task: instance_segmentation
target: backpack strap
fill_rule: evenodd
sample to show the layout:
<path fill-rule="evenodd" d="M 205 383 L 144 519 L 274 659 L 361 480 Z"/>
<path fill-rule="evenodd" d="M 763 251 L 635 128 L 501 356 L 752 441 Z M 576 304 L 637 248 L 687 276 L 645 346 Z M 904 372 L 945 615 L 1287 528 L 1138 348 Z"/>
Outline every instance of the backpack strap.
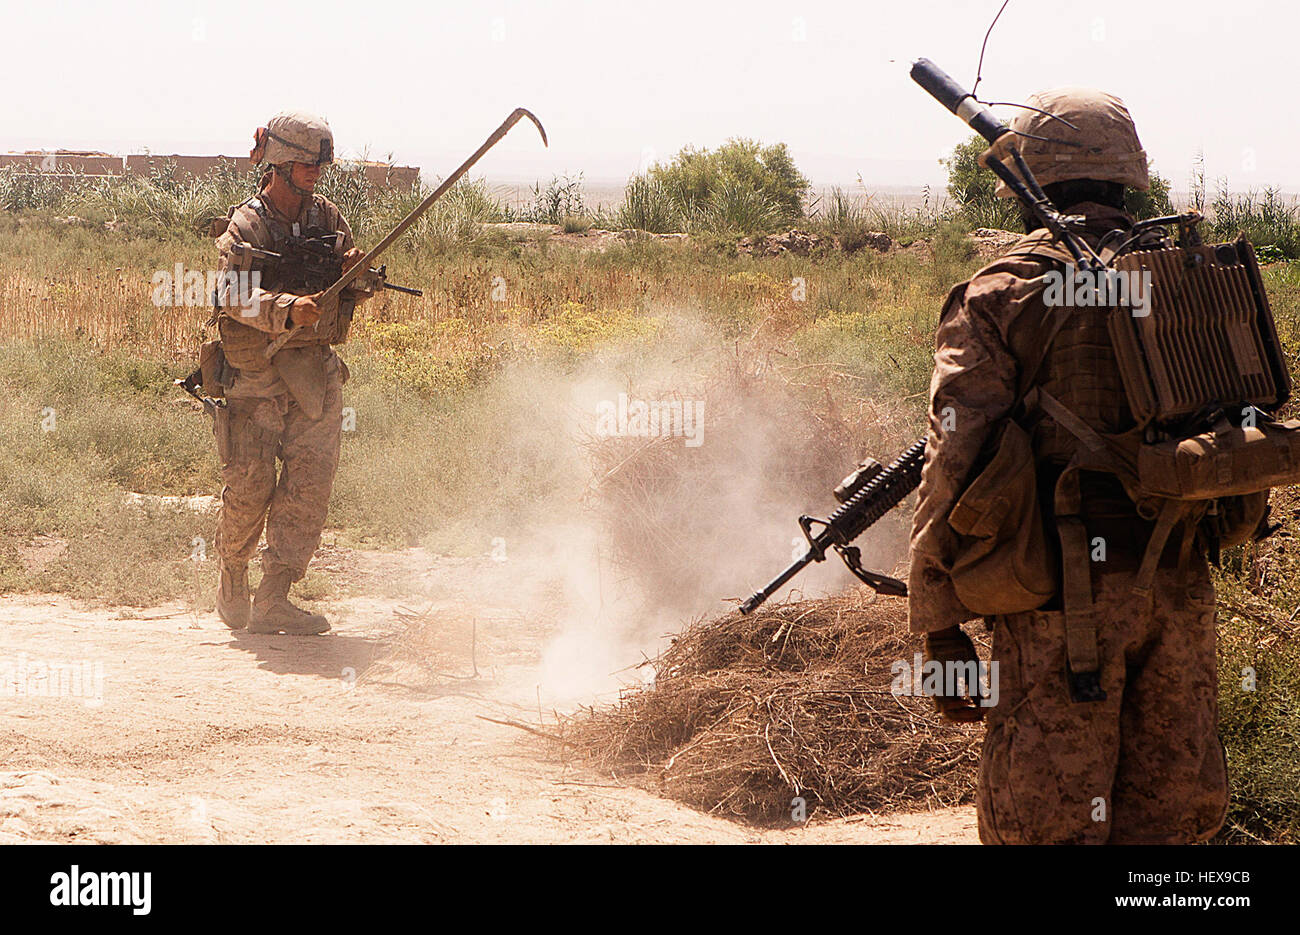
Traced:
<path fill-rule="evenodd" d="M 1191 502 L 1165 499 L 1161 503 L 1155 526 L 1147 545 L 1141 564 L 1131 589 L 1132 595 L 1149 606 L 1152 600 L 1152 586 L 1159 559 L 1175 526 L 1187 519 L 1193 507 Z M 1190 557 L 1190 547 L 1186 527 L 1179 559 L 1179 571 L 1183 569 L 1184 557 Z"/>
<path fill-rule="evenodd" d="M 1135 477 L 1103 437 L 1042 387 L 1034 387 L 1026 397 L 1027 408 L 1039 408 L 1078 439 L 1085 450 L 1076 455 L 1062 472 L 1053 495 L 1062 555 L 1063 606 L 1066 623 L 1068 679 L 1072 700 L 1079 702 L 1105 701 L 1106 695 L 1100 684 L 1100 657 L 1097 639 L 1096 608 L 1092 598 L 1091 559 L 1087 534 L 1081 514 L 1082 501 L 1079 483 L 1079 470 L 1096 469 L 1115 474 L 1128 489 Z M 1184 574 L 1190 555 L 1195 525 L 1206 510 L 1207 504 L 1162 498 L 1154 527 L 1129 593 L 1149 607 L 1153 597 L 1153 583 L 1159 560 L 1175 527 L 1184 524 L 1178 564 L 1179 575 Z"/>
<path fill-rule="evenodd" d="M 1058 480 L 1055 492 L 1056 521 L 1062 556 L 1062 597 L 1065 620 L 1067 665 L 1067 681 L 1072 701 L 1079 703 L 1105 702 L 1107 696 L 1100 682 L 1100 654 L 1097 631 L 1097 611 L 1093 600 L 1088 537 L 1081 515 L 1081 496 L 1077 463 L 1072 461 Z"/>

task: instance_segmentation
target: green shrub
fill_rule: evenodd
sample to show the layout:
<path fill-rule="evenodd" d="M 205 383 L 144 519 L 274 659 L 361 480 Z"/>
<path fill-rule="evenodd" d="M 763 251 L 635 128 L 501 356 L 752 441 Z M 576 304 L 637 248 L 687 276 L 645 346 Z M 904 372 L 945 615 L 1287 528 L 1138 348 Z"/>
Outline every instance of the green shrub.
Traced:
<path fill-rule="evenodd" d="M 836 238 L 845 252 L 855 252 L 865 246 L 868 234 L 872 232 L 866 208 L 856 203 L 852 197 L 839 187 L 833 187 L 826 198 L 817 202 L 812 208 L 813 226 L 819 233 Z"/>
<path fill-rule="evenodd" d="M 519 214 L 515 219 L 533 223 L 563 224 L 566 217 L 580 217 L 588 214 L 583 197 L 583 176 L 580 172 L 576 177 L 554 176 L 544 189 L 539 182 L 533 185 L 533 205 Z"/>
<path fill-rule="evenodd" d="M 687 212 L 687 227 L 736 234 L 764 233 L 781 226 L 785 221 L 781 208 L 772 198 L 740 181 L 726 177 L 711 193 L 708 200 Z"/>
<path fill-rule="evenodd" d="M 650 169 L 649 178 L 661 185 L 682 213 L 703 212 L 696 217 L 709 218 L 710 203 L 718 204 L 712 216 L 733 221 L 745 217 L 771 217 L 774 225 L 794 222 L 804 217 L 804 202 L 810 187 L 809 180 L 797 169 L 784 142 L 766 146 L 749 139 L 731 139 L 715 150 L 683 148 L 668 165 L 657 164 Z"/>
<path fill-rule="evenodd" d="M 1175 213 L 1170 196 L 1170 182 L 1153 171 L 1149 174 L 1150 188 L 1144 192 L 1129 188 L 1125 192 L 1125 208 L 1130 215 L 1137 220 L 1171 215 Z"/>
<path fill-rule="evenodd" d="M 0 167 L 0 210 L 13 211 L 46 209 L 63 210 L 69 196 L 69 186 L 60 185 L 59 181 L 47 175 L 31 172 L 18 165 Z"/>
<path fill-rule="evenodd" d="M 988 145 L 982 137 L 976 136 L 956 146 L 948 158 L 940 160 L 948 172 L 948 193 L 957 203 L 964 218 L 970 226 L 1000 229 L 1018 229 L 1020 225 L 1020 207 L 1015 199 L 1000 199 L 995 196 L 997 178 L 977 161 Z"/>
<path fill-rule="evenodd" d="M 1216 240 L 1224 241 L 1234 239 L 1241 233 L 1258 249 L 1273 248 L 1265 253 L 1276 259 L 1300 257 L 1300 218 L 1296 204 L 1284 200 L 1276 188 L 1267 188 L 1260 192 L 1252 191 L 1235 196 L 1228 192 L 1225 181 L 1220 183 L 1219 190 L 1211 207 L 1209 226 Z"/>
<path fill-rule="evenodd" d="M 680 230 L 683 224 L 678 206 L 664 185 L 659 180 L 640 175 L 632 178 L 625 189 L 623 202 L 617 214 L 617 226 L 621 229 L 633 229 L 656 233 L 666 233 Z"/>
<path fill-rule="evenodd" d="M 960 228 L 962 234 L 975 225 L 964 223 L 965 218 L 959 211 L 955 212 L 942 203 L 932 203 L 929 185 L 923 188 L 922 203 L 909 208 L 899 205 L 874 205 L 870 212 L 870 225 L 873 229 L 888 234 L 894 241 L 906 245 L 920 239 L 932 239 L 940 234 L 944 227 L 955 225 Z"/>

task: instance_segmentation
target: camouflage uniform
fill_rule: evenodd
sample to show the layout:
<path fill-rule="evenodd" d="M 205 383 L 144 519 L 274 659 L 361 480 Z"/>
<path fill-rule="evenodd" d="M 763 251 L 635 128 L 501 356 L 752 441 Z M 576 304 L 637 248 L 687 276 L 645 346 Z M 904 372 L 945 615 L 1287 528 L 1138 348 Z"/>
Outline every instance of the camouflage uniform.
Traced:
<path fill-rule="evenodd" d="M 228 405 L 219 411 L 214 425 L 223 483 L 215 545 L 223 565 L 220 611 L 231 627 L 240 628 L 240 599 L 247 615 L 246 569 L 265 527 L 266 545 L 262 555 L 263 585 L 254 604 L 254 619 L 265 588 L 287 590 L 288 584 L 303 577 L 320 540 L 340 453 L 343 386 L 349 370 L 329 345 L 345 340 L 348 320 L 336 301 L 322 305 L 318 324 L 300 329 L 269 361 L 264 354 L 272 340 L 291 329 L 293 303 L 299 297 L 266 274 L 247 302 L 225 291 L 218 323 L 225 360 L 236 374 L 225 390 Z M 225 232 L 217 240 L 220 273 L 245 272 L 260 266 L 240 244 L 279 253 L 288 239 L 311 231 L 341 232 L 334 247 L 340 257 L 354 245 L 351 230 L 335 205 L 319 194 L 304 195 L 298 217 L 282 217 L 264 192 L 234 209 Z M 329 628 L 327 623 L 280 601 L 280 610 L 318 621 L 308 632 Z M 243 598 L 226 592 L 238 591 L 242 580 Z M 274 134 L 279 117 L 270 124 Z M 282 464 L 277 478 L 276 459 Z"/>
<path fill-rule="evenodd" d="M 263 356 L 269 341 L 287 330 L 285 323 L 297 294 L 277 292 L 275 283 L 264 280 L 254 305 L 230 309 L 219 321 L 226 360 L 239 372 L 227 392 L 226 418 L 217 422 L 217 437 L 224 485 L 216 544 L 219 555 L 237 564 L 246 564 L 254 553 L 265 521 L 267 544 L 262 567 L 279 566 L 292 571 L 294 580 L 301 579 L 319 542 L 339 454 L 341 434 L 341 387 L 348 377 L 347 367 L 327 342 L 332 331 L 328 311 L 316 328 L 305 328 L 269 361 Z M 321 195 L 312 195 L 296 219 L 279 218 L 269 202 L 259 198 L 236 209 L 226 232 L 217 240 L 221 273 L 248 265 L 230 252 L 233 244 L 241 241 L 261 249 L 276 250 L 279 238 L 287 238 L 294 225 L 341 231 L 339 254 L 354 246 L 349 226 L 336 207 Z M 275 467 L 277 455 L 284 464 L 277 481 Z"/>
<path fill-rule="evenodd" d="M 1161 554 L 1149 604 L 1130 593 L 1154 523 L 1143 520 L 1113 474 L 1081 472 L 1077 514 L 1091 543 L 1100 536 L 1108 546 L 1105 561 L 1090 562 L 1103 702 L 1074 702 L 1067 683 L 1067 644 L 1061 589 L 1038 610 L 988 616 L 998 677 L 998 703 L 989 709 L 977 794 L 980 835 L 984 843 L 1184 843 L 1212 837 L 1225 818 L 1227 799 L 1225 757 L 1218 737 L 1214 591 L 1202 549 L 1194 545 L 1179 568 L 1179 536 Z M 951 293 L 938 325 L 925 462 L 911 537 L 909 616 L 914 633 L 936 633 L 979 617 L 959 599 L 952 572 L 963 544 L 948 520 L 971 480 L 989 460 L 989 449 L 1003 420 L 1015 414 L 1030 436 L 1048 549 L 1059 580 L 1062 563 L 1051 534 L 1060 524 L 1051 492 L 1078 442 L 1050 417 L 1018 408 L 1028 385 L 1047 389 L 1096 432 L 1119 433 L 1134 425 L 1105 328 L 1106 308 L 1047 308 L 1043 301 L 1043 273 L 1064 265 L 1041 230 Z M 1085 202 L 1068 210 L 1088 217 L 1088 241 L 1132 222 L 1114 208 Z M 1060 315 L 1070 316 L 1058 332 L 1053 326 Z M 1060 106 L 1030 101 L 1056 113 Z"/>

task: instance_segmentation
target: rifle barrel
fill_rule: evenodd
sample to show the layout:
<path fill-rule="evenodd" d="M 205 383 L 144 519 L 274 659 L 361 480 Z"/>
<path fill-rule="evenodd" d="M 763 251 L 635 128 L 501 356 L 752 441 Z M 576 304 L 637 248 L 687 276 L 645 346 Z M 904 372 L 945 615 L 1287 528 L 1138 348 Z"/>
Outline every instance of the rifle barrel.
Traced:
<path fill-rule="evenodd" d="M 777 577 L 759 591 L 752 595 L 739 606 L 740 613 L 747 615 L 760 606 L 790 580 L 815 559 L 814 552 L 810 548 L 804 556 L 794 562 Z"/>

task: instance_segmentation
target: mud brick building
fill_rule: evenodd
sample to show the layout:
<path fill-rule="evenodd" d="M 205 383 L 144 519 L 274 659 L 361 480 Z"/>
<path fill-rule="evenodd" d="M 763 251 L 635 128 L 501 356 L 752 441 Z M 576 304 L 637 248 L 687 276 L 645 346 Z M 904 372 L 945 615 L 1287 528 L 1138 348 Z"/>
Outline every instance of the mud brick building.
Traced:
<path fill-rule="evenodd" d="M 184 179 L 202 176 L 225 164 L 243 172 L 252 168 L 248 157 L 145 154 L 120 156 L 99 152 L 71 151 L 0 153 L 0 167 L 19 166 L 21 171 L 50 173 L 57 177 L 81 175 L 94 177 L 136 175 L 147 176 L 171 164 L 177 177 Z M 397 166 L 358 160 L 339 160 L 346 167 L 360 167 L 372 184 L 409 189 L 419 183 L 420 167 Z"/>

